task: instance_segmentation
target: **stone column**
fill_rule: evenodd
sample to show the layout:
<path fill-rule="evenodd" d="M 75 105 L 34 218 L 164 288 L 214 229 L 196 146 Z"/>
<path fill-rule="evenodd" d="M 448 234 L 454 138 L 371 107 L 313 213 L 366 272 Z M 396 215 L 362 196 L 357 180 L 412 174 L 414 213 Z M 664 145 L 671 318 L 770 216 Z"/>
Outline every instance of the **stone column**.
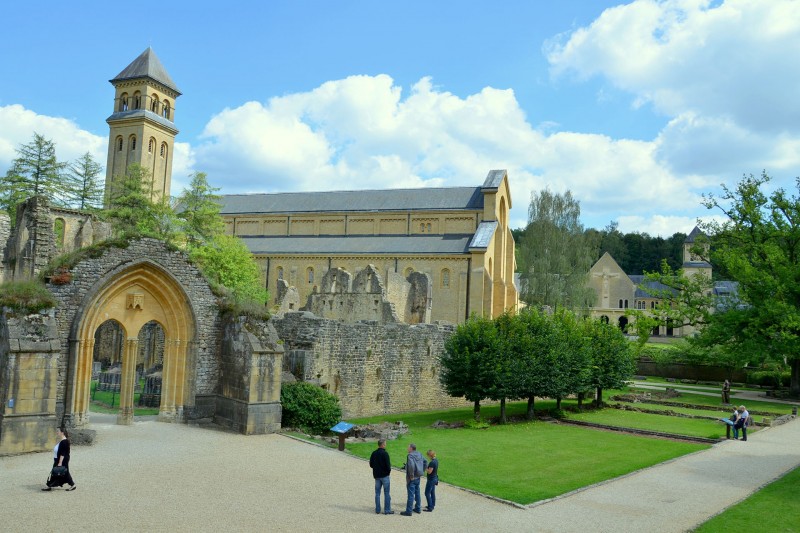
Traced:
<path fill-rule="evenodd" d="M 161 396 L 159 414 L 158 416 L 160 421 L 174 421 L 176 414 L 176 382 L 179 364 L 177 354 L 177 344 L 175 340 L 167 337 L 165 333 Z"/>
<path fill-rule="evenodd" d="M 138 338 L 134 337 L 127 339 L 122 367 L 120 389 L 120 409 L 117 418 L 117 424 L 124 425 L 130 425 L 133 423 L 135 406 L 133 401 L 136 377 L 136 366 L 138 351 Z"/>
<path fill-rule="evenodd" d="M 73 407 L 73 422 L 76 427 L 80 427 L 89 423 L 89 406 L 91 390 L 91 379 L 94 344 L 94 338 L 92 337 L 78 342 L 77 351 L 76 370 L 74 383 L 75 387 Z"/>

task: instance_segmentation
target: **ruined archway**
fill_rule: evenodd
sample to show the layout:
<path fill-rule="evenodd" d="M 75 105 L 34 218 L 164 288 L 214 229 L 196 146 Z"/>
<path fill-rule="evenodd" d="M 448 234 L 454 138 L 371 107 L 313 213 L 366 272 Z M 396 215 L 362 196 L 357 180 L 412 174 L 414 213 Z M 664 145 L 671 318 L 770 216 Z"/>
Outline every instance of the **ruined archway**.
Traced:
<path fill-rule="evenodd" d="M 161 399 L 158 419 L 165 421 L 182 421 L 184 407 L 189 399 L 194 373 L 192 369 L 196 329 L 195 318 L 187 296 L 179 281 L 158 265 L 146 259 L 111 272 L 87 293 L 72 323 L 70 354 L 71 371 L 67 383 L 65 414 L 71 417 L 75 425 L 82 425 L 88 421 L 89 396 L 94 352 L 95 333 L 100 326 L 109 320 L 117 321 L 125 332 L 120 389 L 120 408 L 117 419 L 120 424 L 133 423 L 133 394 L 136 377 L 136 369 L 140 356 L 140 332 L 149 324 L 156 322 L 163 331 L 163 365 Z"/>

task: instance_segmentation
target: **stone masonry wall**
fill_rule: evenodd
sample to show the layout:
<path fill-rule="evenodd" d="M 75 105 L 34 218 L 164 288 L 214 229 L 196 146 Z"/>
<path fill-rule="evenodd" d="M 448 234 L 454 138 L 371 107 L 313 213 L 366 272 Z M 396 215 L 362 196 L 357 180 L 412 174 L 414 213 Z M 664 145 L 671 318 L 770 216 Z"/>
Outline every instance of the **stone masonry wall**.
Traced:
<path fill-rule="evenodd" d="M 160 266 L 176 278 L 186 292 L 189 305 L 192 309 L 196 320 L 195 360 L 186 371 L 195 373 L 190 380 L 194 386 L 194 390 L 190 391 L 189 397 L 217 394 L 219 380 L 219 359 L 216 354 L 220 335 L 220 320 L 216 299 L 204 278 L 196 268 L 187 261 L 184 253 L 170 250 L 163 242 L 152 239 L 141 239 L 131 242 L 127 248 L 110 248 L 99 257 L 86 259 L 74 266 L 71 271 L 73 277 L 71 282 L 63 285 L 48 284 L 48 288 L 59 302 L 56 313 L 59 336 L 61 340 L 61 355 L 59 366 L 57 411 L 60 418 L 64 411 L 64 394 L 69 353 L 69 338 L 76 316 L 89 295 L 99 290 L 113 274 L 145 260 Z M 183 412 L 188 420 L 195 416 L 189 408 Z M 206 417 L 206 413 L 196 416 Z"/>
<path fill-rule="evenodd" d="M 379 324 L 373 321 L 350 324 L 319 318 L 308 312 L 286 313 L 283 319 L 272 320 L 280 338 L 284 341 L 284 370 L 292 371 L 298 379 L 319 384 L 340 398 L 344 417 L 359 417 L 390 413 L 454 407 L 468 405 L 462 398 L 452 398 L 443 391 L 439 383 L 439 358 L 446 340 L 454 330 L 454 326 L 437 324 Z"/>
<path fill-rule="evenodd" d="M 52 314 L 38 313 L 19 317 L 7 311 L 0 314 L 0 455 L 51 449 L 55 428 L 58 423 L 56 416 L 56 394 L 58 375 L 59 343 L 57 337 L 55 320 Z"/>

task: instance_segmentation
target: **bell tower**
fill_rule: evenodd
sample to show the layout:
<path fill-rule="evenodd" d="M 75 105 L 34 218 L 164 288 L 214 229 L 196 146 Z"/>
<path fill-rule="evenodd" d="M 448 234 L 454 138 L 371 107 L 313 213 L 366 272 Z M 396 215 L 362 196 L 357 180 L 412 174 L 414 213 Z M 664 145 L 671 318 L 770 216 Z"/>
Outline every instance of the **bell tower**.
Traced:
<path fill-rule="evenodd" d="M 156 200 L 169 196 L 175 135 L 179 132 L 174 126 L 175 101 L 181 93 L 152 49 L 148 48 L 109 82 L 115 86 L 115 93 L 113 113 L 107 120 L 110 128 L 105 193 L 105 206 L 108 207 L 117 180 L 125 174 L 132 163 L 139 163 L 149 171 L 152 182 L 151 199 Z"/>

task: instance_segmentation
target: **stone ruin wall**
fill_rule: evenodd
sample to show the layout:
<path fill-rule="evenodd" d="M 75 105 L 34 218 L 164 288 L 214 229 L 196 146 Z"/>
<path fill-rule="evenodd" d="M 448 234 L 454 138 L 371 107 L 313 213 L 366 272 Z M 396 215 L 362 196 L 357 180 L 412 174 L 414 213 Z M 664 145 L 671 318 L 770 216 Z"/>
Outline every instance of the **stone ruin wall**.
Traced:
<path fill-rule="evenodd" d="M 293 312 L 272 321 L 284 345 L 284 371 L 292 372 L 298 379 L 318 384 L 339 397 L 345 418 L 350 418 L 402 412 L 469 406 L 463 398 L 452 398 L 445 393 L 439 383 L 439 356 L 455 326 L 439 324 L 380 324 L 376 322 L 365 322 L 350 324 L 320 318 L 306 312 Z"/>
<path fill-rule="evenodd" d="M 177 279 L 186 292 L 195 316 L 197 329 L 196 340 L 195 360 L 188 371 L 194 372 L 194 378 L 197 414 L 187 413 L 187 417 L 205 417 L 204 412 L 213 411 L 214 396 L 218 387 L 220 368 L 218 353 L 221 326 L 216 297 L 211 292 L 205 279 L 194 266 L 187 262 L 184 253 L 169 250 L 162 242 L 152 239 L 133 240 L 126 248 L 110 248 L 100 257 L 83 260 L 72 268 L 72 282 L 61 285 L 47 284 L 48 288 L 59 303 L 55 314 L 58 324 L 58 334 L 61 340 L 61 354 L 59 367 L 58 396 L 63 400 L 69 354 L 69 341 L 72 325 L 88 294 L 99 289 L 99 280 L 109 279 L 114 273 L 136 264 L 145 259 L 158 265 Z M 63 401 L 57 406 L 59 418 L 64 410 Z"/>

